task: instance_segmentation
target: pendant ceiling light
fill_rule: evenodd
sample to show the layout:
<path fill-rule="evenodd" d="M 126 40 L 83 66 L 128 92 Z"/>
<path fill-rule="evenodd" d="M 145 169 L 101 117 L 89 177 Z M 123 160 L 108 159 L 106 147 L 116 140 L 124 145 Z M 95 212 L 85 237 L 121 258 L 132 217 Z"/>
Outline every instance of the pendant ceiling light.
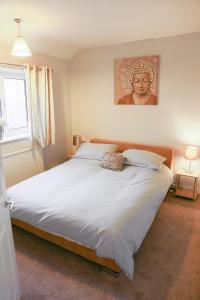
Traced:
<path fill-rule="evenodd" d="M 33 55 L 32 54 L 28 46 L 25 41 L 21 35 L 20 27 L 21 19 L 19 18 L 17 18 L 13 20 L 17 23 L 18 27 L 18 35 L 14 43 L 12 48 L 11 55 L 16 56 L 24 57 L 29 56 Z"/>

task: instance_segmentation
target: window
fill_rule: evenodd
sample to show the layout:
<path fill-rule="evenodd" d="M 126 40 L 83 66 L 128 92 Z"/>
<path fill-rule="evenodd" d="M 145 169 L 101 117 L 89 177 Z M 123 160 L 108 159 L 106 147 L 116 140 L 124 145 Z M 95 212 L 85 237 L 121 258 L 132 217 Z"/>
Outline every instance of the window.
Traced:
<path fill-rule="evenodd" d="M 0 117 L 4 120 L 6 124 L 3 130 L 2 140 L 10 140 L 19 138 L 24 136 L 28 136 L 29 132 L 28 112 L 26 90 L 26 84 L 24 68 L 22 67 L 12 67 L 4 65 L 0 65 Z"/>

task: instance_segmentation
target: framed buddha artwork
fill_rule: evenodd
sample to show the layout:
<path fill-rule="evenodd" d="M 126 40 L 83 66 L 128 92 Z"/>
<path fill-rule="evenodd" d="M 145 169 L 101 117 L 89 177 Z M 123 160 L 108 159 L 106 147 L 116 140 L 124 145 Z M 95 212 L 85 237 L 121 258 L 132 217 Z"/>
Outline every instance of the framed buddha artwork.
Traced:
<path fill-rule="evenodd" d="M 158 89 L 159 67 L 159 55 L 154 55 L 152 56 L 132 57 L 119 59 L 115 60 L 114 65 L 114 81 L 115 85 L 114 92 L 114 103 L 118 105 L 158 105 Z"/>

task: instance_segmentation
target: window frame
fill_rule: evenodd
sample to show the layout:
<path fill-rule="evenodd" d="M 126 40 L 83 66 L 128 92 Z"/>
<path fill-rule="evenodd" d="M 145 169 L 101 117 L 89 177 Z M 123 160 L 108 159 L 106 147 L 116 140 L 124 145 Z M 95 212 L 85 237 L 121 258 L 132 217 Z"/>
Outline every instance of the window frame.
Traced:
<path fill-rule="evenodd" d="M 0 113 L 2 117 L 6 120 L 7 116 L 6 105 L 5 90 L 3 84 L 3 80 L 6 79 L 23 80 L 24 86 L 25 108 L 26 112 L 26 116 L 27 126 L 23 126 L 15 129 L 4 129 L 7 133 L 15 130 L 15 134 L 11 135 L 3 136 L 2 134 L 2 139 L 0 139 L 0 144 L 2 144 L 23 139 L 30 139 L 31 137 L 30 119 L 27 92 L 27 84 L 26 80 L 25 67 L 23 66 L 18 66 L 6 64 L 0 64 Z M 27 129 L 26 133 L 22 133 L 23 129 L 25 130 Z M 16 131 L 19 131 L 18 135 L 17 133 L 16 135 Z"/>

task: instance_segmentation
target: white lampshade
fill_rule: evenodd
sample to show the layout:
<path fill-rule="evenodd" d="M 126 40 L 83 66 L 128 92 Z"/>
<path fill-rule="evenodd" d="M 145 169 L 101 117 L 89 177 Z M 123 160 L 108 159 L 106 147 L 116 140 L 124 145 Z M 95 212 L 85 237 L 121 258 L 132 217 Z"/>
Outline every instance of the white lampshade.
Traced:
<path fill-rule="evenodd" d="M 28 46 L 23 38 L 24 37 L 18 36 L 16 39 L 12 48 L 11 55 L 24 57 L 27 56 L 31 56 L 32 54 Z"/>
<path fill-rule="evenodd" d="M 196 160 L 198 157 L 198 148 L 195 146 L 188 146 L 186 149 L 185 154 L 185 158 L 191 160 Z"/>

